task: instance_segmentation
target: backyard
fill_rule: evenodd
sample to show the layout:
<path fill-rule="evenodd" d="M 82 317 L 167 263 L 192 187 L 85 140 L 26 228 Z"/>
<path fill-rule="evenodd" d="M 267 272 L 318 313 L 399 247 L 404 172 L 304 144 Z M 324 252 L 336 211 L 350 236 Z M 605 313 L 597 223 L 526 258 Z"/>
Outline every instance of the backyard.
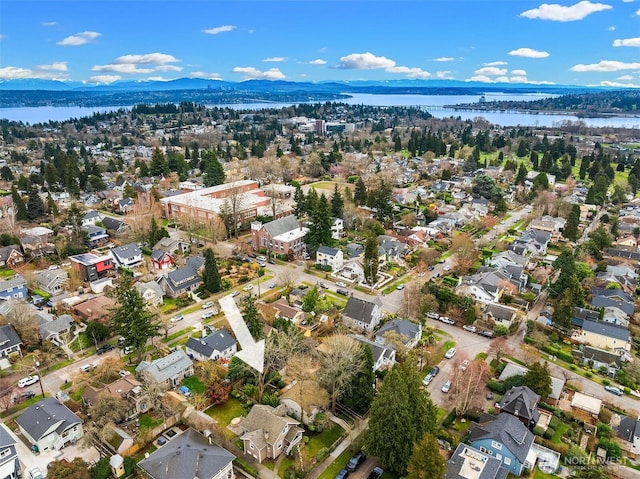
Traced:
<path fill-rule="evenodd" d="M 227 427 L 235 417 L 246 416 L 246 411 L 241 402 L 234 398 L 230 397 L 227 402 L 221 405 L 215 405 L 208 408 L 205 412 L 206 414 L 216 420 L 227 438 L 233 440 L 235 436 Z"/>

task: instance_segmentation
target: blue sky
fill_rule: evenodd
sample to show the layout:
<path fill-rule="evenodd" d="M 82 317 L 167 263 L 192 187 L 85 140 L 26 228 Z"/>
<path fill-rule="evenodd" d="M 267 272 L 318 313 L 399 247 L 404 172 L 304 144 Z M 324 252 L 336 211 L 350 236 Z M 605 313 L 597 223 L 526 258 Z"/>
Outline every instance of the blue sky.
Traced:
<path fill-rule="evenodd" d="M 446 79 L 469 81 L 574 85 L 640 86 L 640 0 L 564 1 L 558 4 L 524 0 L 373 0 L 277 1 L 219 0 L 72 0 L 60 1 L 2 0 L 0 7 L 0 80 L 23 78 L 59 79 L 95 83 L 108 83 L 121 80 L 174 79 L 188 76 L 238 81 L 255 78 L 297 81 L 357 80 Z"/>

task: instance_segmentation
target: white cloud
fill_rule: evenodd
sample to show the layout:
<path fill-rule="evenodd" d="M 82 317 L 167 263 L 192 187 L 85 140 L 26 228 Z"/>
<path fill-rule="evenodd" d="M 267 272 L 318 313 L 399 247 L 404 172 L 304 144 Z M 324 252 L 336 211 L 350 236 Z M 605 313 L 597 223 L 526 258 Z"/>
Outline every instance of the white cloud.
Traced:
<path fill-rule="evenodd" d="M 640 62 L 627 63 L 618 61 L 603 60 L 595 64 L 577 64 L 570 68 L 571 71 L 582 72 L 610 72 L 624 70 L 629 70 L 640 69 Z"/>
<path fill-rule="evenodd" d="M 495 62 L 491 62 L 483 63 L 483 66 L 502 66 L 507 65 L 507 62 L 503 61 L 493 61 Z"/>
<path fill-rule="evenodd" d="M 101 34 L 97 32 L 90 31 L 82 32 L 69 36 L 56 43 L 62 46 L 78 46 L 86 44 L 98 38 Z"/>
<path fill-rule="evenodd" d="M 309 64 L 314 65 L 323 65 L 327 63 L 325 60 L 321 59 L 317 59 L 310 61 Z"/>
<path fill-rule="evenodd" d="M 622 0 L 624 4 L 625 3 L 633 3 L 634 0 Z"/>
<path fill-rule="evenodd" d="M 491 76 L 504 75 L 507 73 L 507 69 L 505 69 L 494 67 L 484 67 L 479 69 L 474 72 L 476 76 Z"/>
<path fill-rule="evenodd" d="M 529 48 L 520 48 L 515 50 L 510 51 L 508 54 L 512 56 L 517 56 L 531 58 L 545 58 L 549 56 L 549 52 L 536 50 Z"/>
<path fill-rule="evenodd" d="M 272 68 L 265 71 L 261 71 L 253 67 L 234 67 L 233 70 L 234 73 L 242 73 L 245 80 L 250 79 L 281 80 L 287 78 L 280 70 L 276 68 Z"/>
<path fill-rule="evenodd" d="M 156 71 L 167 72 L 179 72 L 183 70 L 183 67 L 174 65 L 158 65 L 160 66 L 156 66 L 154 70 Z"/>
<path fill-rule="evenodd" d="M 57 74 L 46 70 L 34 70 L 26 68 L 10 66 L 0 68 L 0 79 L 29 79 L 33 78 L 38 79 L 52 79 L 63 80 L 67 79 L 66 75 Z"/>
<path fill-rule="evenodd" d="M 622 83 L 610 81 L 603 81 L 598 84 L 601 86 L 614 87 L 635 88 L 636 88 L 640 86 L 639 84 L 626 83 Z"/>
<path fill-rule="evenodd" d="M 37 68 L 40 70 L 45 70 L 56 71 L 65 72 L 69 69 L 67 67 L 67 63 L 66 61 L 64 62 L 55 62 L 51 64 L 38 65 Z"/>
<path fill-rule="evenodd" d="M 143 54 L 137 54 L 120 56 L 113 61 L 113 63 L 120 64 L 150 64 L 163 65 L 167 63 L 172 63 L 181 61 L 172 55 L 160 53 Z"/>
<path fill-rule="evenodd" d="M 639 16 L 640 16 L 640 10 L 639 8 L 636 12 L 636 15 Z"/>
<path fill-rule="evenodd" d="M 616 29 L 616 27 L 614 26 L 610 26 L 606 29 L 609 31 L 615 31 Z"/>
<path fill-rule="evenodd" d="M 475 75 L 466 80 L 467 81 L 479 82 L 488 83 L 492 83 L 496 81 L 484 75 Z"/>
<path fill-rule="evenodd" d="M 121 79 L 122 77 L 118 75 L 97 75 L 89 78 L 89 83 L 101 83 L 108 84 L 112 83 Z"/>
<path fill-rule="evenodd" d="M 525 70 L 520 69 L 516 69 L 511 71 L 511 75 L 524 76 L 527 74 Z"/>
<path fill-rule="evenodd" d="M 441 62 L 450 62 L 456 60 L 452 57 L 438 57 L 440 58 L 436 58 L 432 61 Z"/>
<path fill-rule="evenodd" d="M 529 80 L 526 76 L 523 71 L 519 70 L 512 71 L 512 76 L 503 75 L 492 78 L 486 75 L 475 75 L 465 80 L 467 83 L 472 81 L 476 82 L 489 83 L 523 83 L 530 84 L 551 85 L 555 84 L 553 82 L 545 81 L 535 81 Z"/>
<path fill-rule="evenodd" d="M 636 38 L 618 39 L 614 40 L 613 45 L 615 47 L 619 47 L 623 46 L 628 47 L 640 47 L 640 37 L 634 37 Z"/>
<path fill-rule="evenodd" d="M 212 35 L 216 35 L 221 33 L 233 31 L 237 27 L 233 25 L 223 25 L 221 26 L 203 30 L 203 34 L 204 33 Z"/>
<path fill-rule="evenodd" d="M 611 5 L 600 3 L 592 3 L 587 0 L 583 0 L 571 6 L 565 6 L 557 4 L 542 4 L 537 8 L 525 11 L 519 15 L 530 19 L 535 19 L 565 22 L 581 20 L 593 13 L 606 10 L 613 9 Z"/>
<path fill-rule="evenodd" d="M 409 78 L 417 78 L 424 79 L 430 77 L 431 75 L 430 73 L 419 68 L 415 67 L 398 66 L 394 66 L 386 69 L 387 72 L 394 73 L 405 74 Z"/>
<path fill-rule="evenodd" d="M 50 22 L 42 22 L 41 25 L 45 27 L 50 27 L 57 26 L 58 24 L 58 22 L 52 21 Z"/>
<path fill-rule="evenodd" d="M 395 67 L 396 62 L 383 56 L 377 56 L 369 52 L 364 53 L 354 53 L 340 58 L 340 62 L 337 68 L 342 69 L 386 69 Z"/>
<path fill-rule="evenodd" d="M 221 78 L 219 74 L 214 72 L 207 73 L 207 72 L 196 71 L 194 72 L 189 73 L 189 77 L 192 78 L 199 78 L 215 80 L 220 80 Z"/>
<path fill-rule="evenodd" d="M 453 79 L 453 77 L 451 75 L 451 71 L 438 71 L 435 73 L 435 77 L 439 79 Z"/>
<path fill-rule="evenodd" d="M 146 74 L 151 73 L 155 70 L 152 68 L 139 68 L 134 64 L 108 64 L 106 65 L 96 65 L 91 68 L 91 71 L 102 72 L 111 72 L 125 74 Z"/>
<path fill-rule="evenodd" d="M 616 78 L 616 80 L 627 81 L 629 81 L 633 79 L 634 78 L 630 75 L 623 75 L 621 76 Z"/>
<path fill-rule="evenodd" d="M 172 80 L 161 76 L 153 76 L 145 79 L 145 81 L 151 81 L 166 82 Z"/>
<path fill-rule="evenodd" d="M 269 57 L 262 60 L 264 62 L 276 62 L 276 63 L 280 62 L 284 62 L 286 61 L 286 57 Z"/>

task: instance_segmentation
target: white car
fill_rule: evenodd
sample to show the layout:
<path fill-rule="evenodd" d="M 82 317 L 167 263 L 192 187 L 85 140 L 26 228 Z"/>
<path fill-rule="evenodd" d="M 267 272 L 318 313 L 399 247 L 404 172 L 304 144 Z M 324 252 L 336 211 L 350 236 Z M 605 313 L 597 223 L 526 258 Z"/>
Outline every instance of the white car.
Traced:
<path fill-rule="evenodd" d="M 445 382 L 442 387 L 441 390 L 443 393 L 447 393 L 450 391 L 451 385 L 451 381 L 449 380 Z"/>
<path fill-rule="evenodd" d="M 213 301 L 207 301 L 202 305 L 202 309 L 207 309 L 215 305 Z"/>
<path fill-rule="evenodd" d="M 214 316 L 215 312 L 211 310 L 202 314 L 202 319 L 207 319 Z"/>
<path fill-rule="evenodd" d="M 171 324 L 172 323 L 176 323 L 183 320 L 184 318 L 185 317 L 181 314 L 179 314 L 170 319 Z"/>
<path fill-rule="evenodd" d="M 345 288 L 348 286 L 343 282 L 338 282 L 337 281 L 336 286 L 343 288 Z"/>
<path fill-rule="evenodd" d="M 35 383 L 39 382 L 40 379 L 38 375 L 32 375 L 21 379 L 18 382 L 18 387 L 24 387 L 35 384 Z"/>
<path fill-rule="evenodd" d="M 463 372 L 464 371 L 467 369 L 470 363 L 469 360 L 465 360 L 461 363 L 460 368 Z"/>
<path fill-rule="evenodd" d="M 454 325 L 455 323 L 455 321 L 446 316 L 442 316 L 438 319 L 442 322 L 446 324 Z"/>
<path fill-rule="evenodd" d="M 428 318 L 432 319 L 436 319 L 436 321 L 440 317 L 438 313 L 434 312 L 428 312 L 427 315 Z"/>
<path fill-rule="evenodd" d="M 464 324 L 463 329 L 469 332 L 475 333 L 477 329 L 476 326 L 472 325 L 465 325 Z"/>
<path fill-rule="evenodd" d="M 240 293 L 239 291 L 235 290 L 234 290 L 231 295 L 233 297 L 235 297 L 239 295 Z"/>
<path fill-rule="evenodd" d="M 29 475 L 29 479 L 44 479 L 44 477 L 42 473 L 38 467 L 34 467 L 30 469 L 29 469 L 28 473 Z"/>
<path fill-rule="evenodd" d="M 450 359 L 454 357 L 456 353 L 456 349 L 455 348 L 451 348 L 446 352 L 444 357 L 447 359 Z"/>
<path fill-rule="evenodd" d="M 253 285 L 251 284 L 246 285 L 243 289 L 245 291 L 251 291 L 253 289 Z"/>

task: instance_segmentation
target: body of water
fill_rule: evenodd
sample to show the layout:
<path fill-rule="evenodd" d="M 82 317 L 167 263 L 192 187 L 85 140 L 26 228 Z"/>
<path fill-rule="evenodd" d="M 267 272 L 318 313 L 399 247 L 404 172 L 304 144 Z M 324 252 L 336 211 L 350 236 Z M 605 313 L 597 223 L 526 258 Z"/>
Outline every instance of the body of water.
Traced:
<path fill-rule="evenodd" d="M 459 117 L 465 120 L 481 117 L 494 124 L 504 126 L 545 127 L 553 127 L 567 121 L 580 121 L 589 127 L 640 128 L 640 116 L 580 118 L 573 115 L 538 113 L 532 113 L 513 111 L 457 110 L 443 107 L 447 105 L 477 103 L 482 95 L 399 95 L 351 94 L 351 98 L 339 101 L 353 105 L 390 106 L 411 106 L 423 108 L 437 118 Z M 131 107 L 124 106 L 102 107 L 88 107 L 69 106 L 67 107 L 44 107 L 0 108 L 0 118 L 32 124 L 53 121 L 64 121 L 69 119 L 90 116 L 97 112 L 106 112 Z M 488 93 L 483 95 L 487 101 L 531 101 L 557 95 L 541 94 L 512 94 Z M 206 105 L 210 107 L 223 107 L 256 110 L 268 108 L 281 108 L 290 106 L 294 103 L 258 102 L 215 105 Z"/>

